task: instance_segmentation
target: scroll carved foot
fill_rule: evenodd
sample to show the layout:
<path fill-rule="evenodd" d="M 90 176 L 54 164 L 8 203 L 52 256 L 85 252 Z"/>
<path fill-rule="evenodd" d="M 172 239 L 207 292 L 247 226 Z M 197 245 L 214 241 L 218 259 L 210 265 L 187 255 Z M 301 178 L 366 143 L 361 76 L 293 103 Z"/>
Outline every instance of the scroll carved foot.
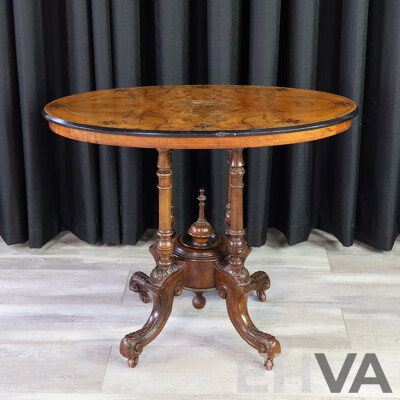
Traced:
<path fill-rule="evenodd" d="M 148 293 L 149 291 L 147 288 L 147 282 L 149 278 L 147 275 L 142 272 L 136 272 L 131 276 L 129 284 L 130 291 L 131 290 L 136 293 L 139 293 L 139 297 L 142 302 L 146 303 L 150 302 L 150 298 Z"/>
<path fill-rule="evenodd" d="M 247 304 L 248 297 L 251 291 L 256 290 L 261 290 L 267 281 L 264 275 L 260 273 L 256 273 L 251 276 L 250 283 L 244 286 L 239 286 L 230 272 L 224 265 L 221 264 L 215 268 L 215 277 L 216 287 L 221 298 L 226 299 L 227 310 L 231 321 L 237 331 L 240 335 L 248 344 L 257 349 L 262 356 L 266 359 L 265 366 L 268 369 L 272 369 L 273 364 L 272 359 L 281 352 L 279 341 L 273 336 L 258 330 L 252 321 L 248 313 Z"/>
<path fill-rule="evenodd" d="M 197 309 L 201 309 L 205 306 L 206 302 L 206 298 L 204 297 L 202 292 L 197 292 L 193 298 L 192 302 L 193 306 Z"/>
<path fill-rule="evenodd" d="M 263 302 L 266 301 L 266 296 L 265 291 L 269 289 L 270 287 L 270 280 L 268 275 L 263 271 L 257 271 L 251 275 L 251 282 L 255 284 L 255 288 L 257 297 L 258 297 L 259 301 Z"/>
<path fill-rule="evenodd" d="M 150 290 L 153 294 L 153 309 L 150 316 L 144 326 L 139 330 L 126 335 L 122 340 L 120 346 L 120 352 L 124 357 L 128 358 L 128 365 L 133 368 L 137 365 L 139 357 L 142 352 L 144 347 L 156 338 L 163 328 L 167 321 L 171 312 L 173 303 L 174 296 L 179 296 L 182 292 L 184 285 L 184 266 L 169 275 L 163 282 L 162 286 L 158 286 L 151 283 L 151 278 L 143 273 L 136 273 L 132 276 L 130 284 L 138 288 L 138 293 L 146 293 Z"/>

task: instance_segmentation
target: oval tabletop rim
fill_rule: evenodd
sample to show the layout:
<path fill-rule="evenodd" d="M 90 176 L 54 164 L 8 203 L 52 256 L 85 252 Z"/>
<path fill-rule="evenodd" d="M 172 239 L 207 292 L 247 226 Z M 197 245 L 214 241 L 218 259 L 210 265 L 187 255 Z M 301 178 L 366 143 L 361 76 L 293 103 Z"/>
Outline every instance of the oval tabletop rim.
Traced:
<path fill-rule="evenodd" d="M 146 86 L 126 87 L 84 92 L 62 97 L 55 100 L 49 103 L 43 108 L 42 113 L 45 119 L 51 123 L 74 130 L 78 130 L 103 134 L 110 134 L 133 137 L 172 138 L 185 138 L 189 139 L 198 138 L 223 138 L 277 135 L 282 134 L 293 133 L 316 130 L 342 124 L 356 117 L 359 111 L 357 104 L 348 98 L 337 94 L 321 91 L 286 87 L 254 85 L 161 85 L 157 86 Z M 184 88 L 199 88 L 206 87 L 219 88 L 226 87 L 233 88 L 237 87 L 241 88 L 245 87 L 258 88 L 268 88 L 272 90 L 285 91 L 313 92 L 335 97 L 341 98 L 345 101 L 353 104 L 351 111 L 338 117 L 306 124 L 298 125 L 295 124 L 291 125 L 275 127 L 250 129 L 225 129 L 207 130 L 203 129 L 189 130 L 177 130 L 139 129 L 129 129 L 110 126 L 84 124 L 62 119 L 53 115 L 48 112 L 51 105 L 74 96 L 81 96 L 90 93 L 108 92 L 144 88 L 148 89 L 155 88 L 161 88 L 170 89 L 175 87 Z"/>

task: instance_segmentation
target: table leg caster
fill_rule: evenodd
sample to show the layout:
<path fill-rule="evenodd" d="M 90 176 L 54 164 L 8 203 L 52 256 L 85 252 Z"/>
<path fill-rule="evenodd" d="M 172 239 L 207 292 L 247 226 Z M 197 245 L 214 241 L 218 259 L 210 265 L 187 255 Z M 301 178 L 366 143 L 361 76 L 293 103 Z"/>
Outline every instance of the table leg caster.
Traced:
<path fill-rule="evenodd" d="M 127 362 L 129 367 L 132 368 L 136 367 L 136 366 L 138 362 L 139 357 L 135 357 L 133 358 L 129 358 Z"/>
<path fill-rule="evenodd" d="M 266 300 L 266 296 L 265 292 L 261 291 L 258 291 L 256 292 L 258 300 L 261 302 L 265 302 Z"/>
<path fill-rule="evenodd" d="M 206 298 L 204 297 L 202 292 L 197 292 L 193 298 L 192 303 L 195 309 L 201 309 L 205 306 L 206 302 Z"/>
<path fill-rule="evenodd" d="M 269 358 L 265 360 L 264 365 L 266 368 L 266 370 L 272 370 L 274 365 L 273 360 L 272 358 Z"/>

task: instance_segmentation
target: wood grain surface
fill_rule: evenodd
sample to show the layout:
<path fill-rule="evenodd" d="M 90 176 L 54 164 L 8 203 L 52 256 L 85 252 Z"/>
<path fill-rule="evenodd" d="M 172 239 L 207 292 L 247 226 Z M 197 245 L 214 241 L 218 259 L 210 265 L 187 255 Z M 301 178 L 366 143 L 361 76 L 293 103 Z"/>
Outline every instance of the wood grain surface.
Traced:
<path fill-rule="evenodd" d="M 49 121 L 51 129 L 59 134 L 73 139 L 95 143 L 137 147 L 182 148 L 217 148 L 240 147 L 257 147 L 301 142 L 318 139 L 336 134 L 348 129 L 358 110 L 354 102 L 342 96 L 323 92 L 300 89 L 278 87 L 223 85 L 197 85 L 189 86 L 179 85 L 177 86 L 155 86 L 113 89 L 83 93 L 61 98 L 50 103 L 44 109 L 44 116 Z"/>

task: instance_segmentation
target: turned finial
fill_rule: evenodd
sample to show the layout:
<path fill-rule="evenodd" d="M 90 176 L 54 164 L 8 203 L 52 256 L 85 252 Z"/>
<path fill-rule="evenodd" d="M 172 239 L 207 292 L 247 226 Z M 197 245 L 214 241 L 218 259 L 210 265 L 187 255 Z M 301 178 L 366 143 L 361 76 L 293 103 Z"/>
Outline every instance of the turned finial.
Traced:
<path fill-rule="evenodd" d="M 197 246 L 206 246 L 210 238 L 214 235 L 214 231 L 210 224 L 209 224 L 205 218 L 205 214 L 204 210 L 206 197 L 204 194 L 205 190 L 201 187 L 199 196 L 197 198 L 199 202 L 199 213 L 197 221 L 192 224 L 187 233 L 192 237 L 193 244 Z"/>
<path fill-rule="evenodd" d="M 198 220 L 204 220 L 205 218 L 204 210 L 205 204 L 205 202 L 207 198 L 204 194 L 205 190 L 202 188 L 198 191 L 200 191 L 200 195 L 196 198 L 199 200 L 199 215 Z"/>

